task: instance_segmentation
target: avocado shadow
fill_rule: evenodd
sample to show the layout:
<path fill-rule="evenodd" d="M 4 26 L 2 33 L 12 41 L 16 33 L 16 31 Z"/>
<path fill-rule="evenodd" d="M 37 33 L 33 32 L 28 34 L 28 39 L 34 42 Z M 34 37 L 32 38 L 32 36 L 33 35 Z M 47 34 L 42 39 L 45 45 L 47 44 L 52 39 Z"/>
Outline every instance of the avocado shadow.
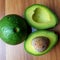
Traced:
<path fill-rule="evenodd" d="M 27 31 L 28 35 L 32 32 L 32 28 L 31 27 L 27 22 L 25 18 L 21 18 L 24 20 L 25 20 L 25 22 L 27 25 L 28 30 Z"/>
<path fill-rule="evenodd" d="M 54 31 L 58 36 L 58 40 L 56 44 L 57 46 L 60 42 L 60 33 L 58 31 Z"/>
<path fill-rule="evenodd" d="M 23 20 L 24 20 L 27 26 L 27 38 L 26 36 L 25 40 L 22 41 L 22 44 L 26 39 L 27 41 L 27 39 L 29 35 L 32 31 L 32 30 L 31 26 L 27 23 L 26 19 L 20 16 L 22 19 Z"/>

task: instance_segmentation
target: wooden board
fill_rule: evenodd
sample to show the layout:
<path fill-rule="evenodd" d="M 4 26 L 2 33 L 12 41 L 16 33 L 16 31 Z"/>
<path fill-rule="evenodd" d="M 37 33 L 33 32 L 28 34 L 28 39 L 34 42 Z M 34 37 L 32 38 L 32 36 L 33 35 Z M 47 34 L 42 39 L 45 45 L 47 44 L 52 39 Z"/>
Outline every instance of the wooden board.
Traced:
<path fill-rule="evenodd" d="M 0 60 L 6 60 L 6 46 L 4 42 L 0 39 Z M 2 18 L 5 14 L 5 7 L 4 4 L 5 6 L 5 1 L 4 0 L 0 0 L 0 18 Z"/>
<path fill-rule="evenodd" d="M 59 38 L 60 36 L 60 0 L 0 0 L 0 18 L 4 16 L 4 15 L 11 14 L 17 14 L 23 17 L 23 15 L 25 8 L 33 4 L 37 4 L 35 3 L 39 4 L 43 4 L 47 6 L 53 11 L 56 13 L 59 19 L 59 23 L 53 30 L 59 34 Z M 59 43 L 48 53 L 42 56 L 33 56 L 25 52 L 23 45 L 23 43 L 20 44 L 15 46 L 10 45 L 6 44 L 0 39 L 0 60 L 60 60 L 60 41 L 57 42 Z M 60 40 L 60 38 L 58 39 Z"/>

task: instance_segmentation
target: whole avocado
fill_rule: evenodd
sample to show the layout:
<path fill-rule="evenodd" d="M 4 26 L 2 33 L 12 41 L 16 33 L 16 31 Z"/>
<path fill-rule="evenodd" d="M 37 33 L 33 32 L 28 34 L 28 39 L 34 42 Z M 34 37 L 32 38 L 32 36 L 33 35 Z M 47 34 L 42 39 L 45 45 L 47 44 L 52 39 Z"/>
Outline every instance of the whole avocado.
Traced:
<path fill-rule="evenodd" d="M 31 31 L 31 28 L 26 22 L 23 18 L 15 14 L 12 14 L 5 16 L 1 19 L 0 24 L 0 38 L 5 42 L 9 44 L 14 45 L 18 44 L 24 41 L 28 35 Z M 29 29 L 30 29 L 30 30 L 29 31 Z"/>

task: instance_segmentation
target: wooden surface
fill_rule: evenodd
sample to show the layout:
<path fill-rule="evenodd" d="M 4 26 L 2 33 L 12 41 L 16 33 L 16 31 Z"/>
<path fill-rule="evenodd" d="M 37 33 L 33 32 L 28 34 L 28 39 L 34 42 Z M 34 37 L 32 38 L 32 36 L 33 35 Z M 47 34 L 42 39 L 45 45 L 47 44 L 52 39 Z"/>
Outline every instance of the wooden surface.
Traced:
<path fill-rule="evenodd" d="M 0 60 L 60 60 L 60 41 L 57 42 L 59 43 L 48 53 L 42 56 L 33 56 L 29 54 L 24 51 L 23 43 L 15 46 L 5 44 L 0 38 Z M 24 9 L 30 5 L 37 3 L 46 5 L 47 6 L 53 11 L 56 13 L 59 19 L 60 20 L 60 4 L 60 0 L 0 0 L 0 17 L 1 19 L 4 15 L 11 14 L 17 14 L 21 16 L 23 16 Z M 53 30 L 59 34 L 59 38 L 60 36 L 60 22 L 59 20 L 59 23 Z M 58 39 L 60 40 L 60 38 Z"/>

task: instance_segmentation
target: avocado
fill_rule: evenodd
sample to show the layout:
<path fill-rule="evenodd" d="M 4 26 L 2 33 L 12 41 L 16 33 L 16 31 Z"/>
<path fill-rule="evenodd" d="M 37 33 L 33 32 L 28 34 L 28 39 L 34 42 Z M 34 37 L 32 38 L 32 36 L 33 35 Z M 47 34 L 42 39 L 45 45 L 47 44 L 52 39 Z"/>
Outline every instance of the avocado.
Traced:
<path fill-rule="evenodd" d="M 58 40 L 58 38 L 57 34 L 54 33 L 54 32 L 46 30 L 41 30 L 33 32 L 32 32 L 24 42 L 24 47 L 27 52 L 33 55 L 38 56 L 45 54 L 51 50 L 56 44 Z"/>
<path fill-rule="evenodd" d="M 34 4 L 26 8 L 25 13 L 24 11 L 24 16 L 28 23 L 33 27 L 37 29 L 46 29 L 55 27 L 58 22 L 58 18 L 55 13 L 50 10 L 47 6 L 40 4 Z"/>
<path fill-rule="evenodd" d="M 28 35 L 31 31 L 31 27 L 26 23 L 25 18 L 24 20 L 21 16 L 13 14 L 9 14 L 11 15 L 7 15 L 3 17 L 0 21 L 0 38 L 5 42 L 8 44 L 12 45 L 16 45 L 22 42 L 26 39 Z"/>

